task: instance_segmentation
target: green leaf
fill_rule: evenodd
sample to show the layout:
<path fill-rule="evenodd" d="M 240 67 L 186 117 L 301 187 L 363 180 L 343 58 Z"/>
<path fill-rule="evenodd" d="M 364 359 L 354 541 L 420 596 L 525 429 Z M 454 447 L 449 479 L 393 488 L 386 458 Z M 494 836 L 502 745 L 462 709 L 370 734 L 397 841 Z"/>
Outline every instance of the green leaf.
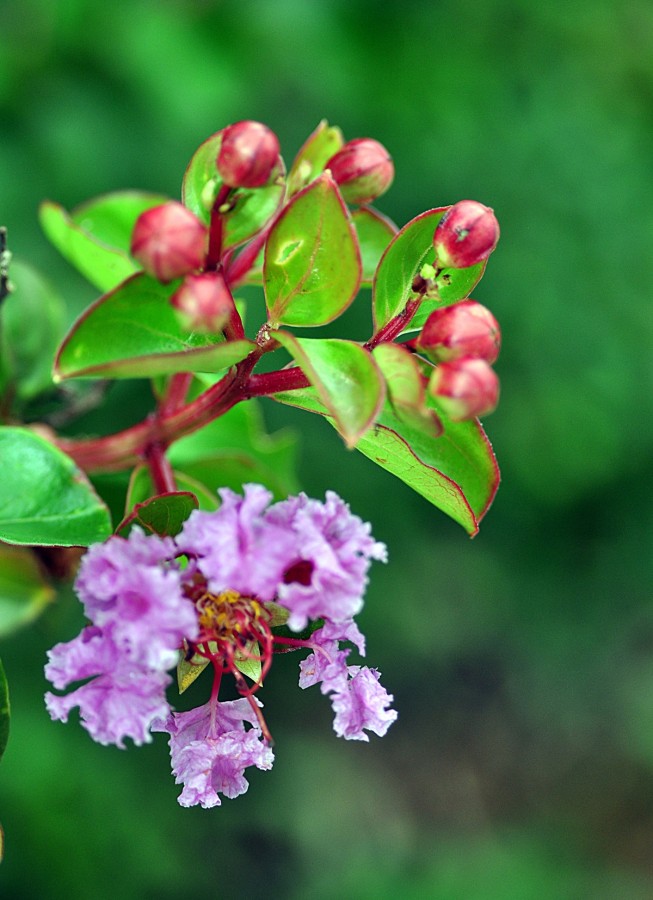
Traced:
<path fill-rule="evenodd" d="M 360 206 L 351 213 L 356 230 L 360 249 L 362 264 L 362 286 L 370 286 L 382 255 L 398 230 L 396 225 L 389 219 L 372 207 L 366 206 Z"/>
<path fill-rule="evenodd" d="M 360 286 L 361 266 L 360 254 L 353 226 L 346 207 L 328 171 L 316 179 L 289 202 L 271 229 L 266 246 L 263 271 L 266 300 L 271 322 L 275 325 L 312 326 L 323 325 L 335 319 L 351 304 Z"/>
<path fill-rule="evenodd" d="M 0 544 L 0 638 L 6 637 L 21 627 L 35 620 L 55 598 L 55 591 L 45 578 L 37 559 L 31 550 L 6 544 Z"/>
<path fill-rule="evenodd" d="M 301 339 L 284 332 L 272 332 L 272 336 L 282 344 L 295 360 L 316 390 L 322 402 L 335 421 L 337 427 L 349 447 L 355 446 L 364 434 L 373 424 L 383 404 L 385 389 L 383 378 L 370 353 L 354 342 L 337 339 Z"/>
<path fill-rule="evenodd" d="M 416 296 L 412 289 L 413 280 L 424 265 L 434 261 L 433 235 L 438 223 L 449 206 L 426 211 L 412 220 L 399 231 L 385 251 L 377 269 L 373 285 L 373 308 L 374 326 L 377 331 L 403 310 L 408 300 Z M 483 275 L 486 260 L 476 265 L 463 269 L 443 269 L 437 279 L 440 300 L 425 299 L 406 330 L 411 331 L 421 328 L 429 314 L 436 308 L 452 304 L 468 296 Z"/>
<path fill-rule="evenodd" d="M 80 316 L 62 343 L 55 364 L 55 378 L 59 380 L 75 377 L 143 378 L 178 372 L 220 372 L 245 358 L 255 345 L 247 340 L 225 342 L 222 336 L 195 333 L 183 328 L 168 300 L 176 285 L 164 285 L 144 273 L 137 273 L 113 291 L 100 298 Z"/>
<path fill-rule="evenodd" d="M 198 501 L 193 493 L 180 491 L 160 494 L 136 505 L 132 511 L 120 524 L 116 530 L 116 534 L 126 537 L 134 525 L 141 527 L 145 532 L 162 536 L 176 536 L 181 530 L 184 523 L 194 509 L 199 507 Z"/>
<path fill-rule="evenodd" d="M 56 447 L 27 429 L 0 426 L 0 458 L 2 462 L 2 478 L 0 482 L 0 540 L 16 544 L 68 546 L 85 546 L 106 539 L 111 533 L 111 524 L 107 508 L 95 493 L 85 476 L 72 460 Z"/>
<path fill-rule="evenodd" d="M 260 684 L 262 668 L 262 664 L 260 647 L 258 641 L 249 642 L 245 651 L 238 652 L 234 657 L 234 663 L 236 668 L 243 674 L 249 678 L 256 684 Z"/>
<path fill-rule="evenodd" d="M 5 673 L 1 660 L 0 661 L 0 759 L 4 753 L 8 741 L 10 722 L 10 704 L 7 679 Z M 2 858 L 2 840 L 0 836 L 0 861 Z"/>
<path fill-rule="evenodd" d="M 328 161 L 344 145 L 344 139 L 342 133 L 338 127 L 329 127 L 327 120 L 322 120 L 301 148 L 288 174 L 288 187 L 289 195 L 292 196 L 307 185 L 323 171 Z"/>
<path fill-rule="evenodd" d="M 478 420 L 473 420 L 459 423 L 445 422 L 443 436 L 436 438 L 399 420 L 387 402 L 375 426 L 360 439 L 356 448 L 374 462 L 399 478 L 461 525 L 472 537 L 477 533 L 479 524 L 491 504 L 499 484 L 499 470 L 490 444 Z M 273 395 L 278 401 L 326 416 L 328 421 L 335 426 L 315 390 L 309 388 Z"/>
<path fill-rule="evenodd" d="M 126 510 L 127 516 L 136 505 L 144 502 L 154 496 L 156 492 L 147 465 L 140 465 L 133 470 L 129 481 L 126 502 Z M 206 485 L 182 472 L 173 469 L 173 473 L 177 487 L 181 492 L 193 494 L 199 503 L 199 509 L 213 511 L 218 508 L 219 502 L 215 491 L 211 491 Z"/>
<path fill-rule="evenodd" d="M 11 265 L 11 281 L 14 289 L 3 302 L 0 314 L 0 343 L 6 377 L 2 390 L 10 384 L 20 400 L 28 400 L 53 387 L 51 368 L 55 352 L 63 331 L 65 305 L 49 283 L 32 268 L 14 259 Z"/>
<path fill-rule="evenodd" d="M 422 375 L 419 365 L 412 354 L 399 344 L 383 343 L 373 350 L 373 356 L 385 378 L 387 390 L 387 398 L 397 418 L 411 427 L 416 427 L 435 439 L 442 434 L 443 426 L 437 413 L 426 405 L 426 380 Z"/>
<path fill-rule="evenodd" d="M 229 487 L 239 492 L 245 482 L 257 482 L 269 488 L 278 500 L 298 491 L 298 483 L 296 474 L 297 438 L 289 429 L 270 435 L 265 432 L 259 405 L 253 400 L 235 406 L 224 415 L 195 432 L 175 442 L 167 453 L 175 469 L 175 477 L 181 477 L 179 473 L 201 482 L 210 491 L 217 506 L 216 493 L 219 487 Z M 200 496 L 200 507 L 204 508 Z"/>
<path fill-rule="evenodd" d="M 132 231 L 136 220 L 145 210 L 169 201 L 167 197 L 157 194 L 133 191 L 121 191 L 100 196 L 77 207 L 69 213 L 60 205 L 49 201 L 42 202 L 39 212 L 40 223 L 47 237 L 66 259 L 100 291 L 110 291 L 141 268 L 129 255 Z"/>
<path fill-rule="evenodd" d="M 182 653 L 177 666 L 177 681 L 179 694 L 183 694 L 201 674 L 209 663 L 209 659 L 202 655 L 196 653 L 188 661 Z M 209 649 L 213 652 L 217 652 L 217 644 L 214 642 L 209 642 Z"/>
<path fill-rule="evenodd" d="M 224 215 L 223 248 L 227 249 L 243 243 L 262 230 L 278 209 L 285 196 L 284 170 L 282 162 L 282 167 L 276 178 L 268 185 L 253 189 L 239 188 L 230 194 L 228 202 L 232 209 Z M 222 130 L 203 142 L 190 160 L 182 181 L 182 201 L 202 222 L 209 224 L 213 202 L 223 184 L 217 170 L 216 162 L 222 139 Z"/>

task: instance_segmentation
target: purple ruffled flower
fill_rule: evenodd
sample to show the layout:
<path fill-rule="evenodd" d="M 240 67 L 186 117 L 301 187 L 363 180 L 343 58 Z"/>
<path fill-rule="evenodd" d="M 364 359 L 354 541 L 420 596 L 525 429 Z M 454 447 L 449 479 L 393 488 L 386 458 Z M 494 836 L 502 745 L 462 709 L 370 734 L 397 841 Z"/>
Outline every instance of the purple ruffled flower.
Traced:
<path fill-rule="evenodd" d="M 48 692 L 45 697 L 47 709 L 53 719 L 66 722 L 71 709 L 79 706 L 81 723 L 99 744 L 113 744 L 124 749 L 124 738 L 129 737 L 138 745 L 151 741 L 150 726 L 157 719 L 167 715 L 169 708 L 164 691 L 172 679 L 167 673 L 138 666 L 125 659 L 121 649 L 113 639 L 110 629 L 103 630 L 93 626 L 84 629 L 78 637 L 67 643 L 57 644 L 48 654 L 49 661 L 45 668 L 46 677 L 59 689 L 64 689 L 73 682 L 88 678 L 92 679 L 63 697 Z"/>
<path fill-rule="evenodd" d="M 149 729 L 152 722 L 169 712 L 164 690 L 171 680 L 165 671 L 177 664 L 179 647 L 184 637 L 193 639 L 198 633 L 197 612 L 182 591 L 181 573 L 170 561 L 176 553 L 174 542 L 154 536 L 148 537 L 135 528 L 127 539 L 117 537 L 91 547 L 82 561 L 76 587 L 92 625 L 70 642 L 58 644 L 49 653 L 45 674 L 57 689 L 64 689 L 77 680 L 93 679 L 62 698 L 48 692 L 45 702 L 52 718 L 66 721 L 71 708 L 79 706 L 82 723 L 97 742 L 124 745 L 124 737 L 131 737 L 137 745 L 151 740 Z"/>
<path fill-rule="evenodd" d="M 205 808 L 221 805 L 220 793 L 232 799 L 245 792 L 249 785 L 243 774 L 246 768 L 253 765 L 264 770 L 271 769 L 274 757 L 272 750 L 262 739 L 262 733 L 255 714 L 247 698 L 213 704 L 209 703 L 188 712 L 174 713 L 163 722 L 156 723 L 152 729 L 170 734 L 172 769 L 177 784 L 183 784 L 184 788 L 178 799 L 180 805 L 187 807 L 199 804 Z"/>
<path fill-rule="evenodd" d="M 347 504 L 333 492 L 327 492 L 325 503 L 310 499 L 304 493 L 279 503 L 270 509 L 269 520 L 291 528 L 295 538 L 295 558 L 287 570 L 284 584 L 279 586 L 278 601 L 290 611 L 288 626 L 296 632 L 305 628 L 309 620 L 323 618 L 337 623 L 349 620 L 362 609 L 364 593 L 368 582 L 367 573 L 372 559 L 385 561 L 387 557 L 385 544 L 374 540 L 370 533 L 370 525 L 351 513 Z M 293 569 L 299 576 L 293 580 Z"/>
<path fill-rule="evenodd" d="M 273 495 L 260 485 L 246 484 L 243 497 L 227 489 L 220 489 L 221 507 L 215 512 L 193 511 L 176 540 L 181 550 L 197 558 L 197 566 L 206 579 L 210 590 L 217 594 L 228 589 L 269 602 L 274 598 L 285 571 L 295 554 L 295 537 L 289 529 L 270 522 L 266 512 Z"/>
<path fill-rule="evenodd" d="M 45 702 L 52 718 L 66 722 L 71 709 L 79 707 L 82 723 L 96 741 L 124 746 L 125 737 L 139 744 L 151 740 L 151 730 L 169 733 L 173 772 L 182 789 L 180 805 L 220 806 L 220 795 L 233 798 L 247 790 L 246 767 L 270 768 L 273 761 L 269 732 L 251 692 L 236 701 L 218 702 L 219 680 L 225 672 L 232 672 L 241 691 L 246 691 L 240 664 L 249 652 L 253 659 L 260 653 L 262 677 L 269 671 L 275 646 L 285 649 L 311 648 L 313 652 L 300 665 L 300 687 L 316 684 L 332 700 L 335 733 L 347 739 L 368 740 L 368 731 L 383 735 L 396 717 L 391 697 L 380 684 L 377 670 L 346 663 L 350 650 L 339 647 L 346 640 L 365 655 L 365 639 L 352 619 L 362 606 L 371 560 L 386 560 L 385 546 L 372 538 L 370 530 L 335 493 L 328 492 L 324 503 L 302 495 L 274 504 L 271 493 L 259 485 L 245 485 L 243 497 L 227 489 L 220 490 L 221 506 L 216 512 L 193 512 L 175 539 L 146 535 L 135 527 L 127 539 L 115 537 L 88 549 L 75 585 L 90 623 L 75 640 L 55 646 L 49 653 L 45 676 L 61 691 L 78 682 L 86 682 L 62 697 L 48 692 Z M 188 712 L 172 713 L 164 693 L 171 680 L 166 671 L 176 664 L 183 641 L 190 652 L 212 662 L 216 679 L 210 703 Z M 307 640 L 277 634 L 278 610 L 270 602 L 287 609 L 289 627 L 297 632 L 317 618 L 325 623 Z M 182 568 L 176 560 L 185 553 L 188 563 Z"/>
<path fill-rule="evenodd" d="M 340 626 L 329 623 L 312 634 L 311 643 L 317 647 L 312 654 L 300 663 L 299 687 L 304 688 L 320 683 L 321 693 L 331 695 L 332 707 L 335 713 L 334 728 L 337 735 L 348 740 L 370 740 L 365 731 L 371 731 L 382 737 L 397 717 L 396 711 L 389 708 L 394 698 L 379 683 L 380 673 L 375 669 L 354 665 L 348 666 L 346 661 L 350 651 L 339 649 L 339 641 L 346 640 L 353 642 L 364 656 L 364 638 L 353 621 Z"/>

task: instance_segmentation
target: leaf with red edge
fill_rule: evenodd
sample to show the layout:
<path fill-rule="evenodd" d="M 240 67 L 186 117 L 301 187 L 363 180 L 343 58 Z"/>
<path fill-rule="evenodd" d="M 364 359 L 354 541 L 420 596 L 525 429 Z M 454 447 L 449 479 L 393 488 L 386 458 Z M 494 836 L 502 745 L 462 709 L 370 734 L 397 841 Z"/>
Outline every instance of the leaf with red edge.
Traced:
<path fill-rule="evenodd" d="M 289 195 L 292 196 L 309 183 L 322 172 L 332 156 L 342 148 L 344 140 L 341 130 L 337 127 L 329 126 L 327 120 L 322 120 L 301 148 L 289 171 L 288 178 L 288 187 Z"/>
<path fill-rule="evenodd" d="M 361 277 L 361 260 L 356 234 L 346 206 L 330 174 L 326 172 L 301 191 L 287 204 L 270 231 L 266 246 L 263 272 L 266 301 L 271 323 L 306 327 L 323 325 L 335 319 L 349 307 L 359 289 Z"/>
<path fill-rule="evenodd" d="M 184 328 L 169 301 L 177 283 L 165 286 L 144 273 L 138 273 L 92 304 L 77 320 L 62 343 L 55 361 L 54 380 L 76 377 L 143 378 L 179 372 L 219 372 L 244 359 L 255 345 L 246 340 L 226 342 L 221 335 L 200 334 Z"/>
<path fill-rule="evenodd" d="M 378 465 L 395 475 L 462 526 L 472 537 L 478 532 L 479 524 L 489 508 L 497 491 L 500 478 L 498 466 L 490 442 L 477 419 L 459 423 L 444 422 L 444 434 L 436 438 L 399 420 L 387 401 L 375 426 L 359 439 L 356 448 Z M 325 416 L 330 423 L 336 426 L 314 388 L 305 388 L 272 395 L 280 402 Z"/>
<path fill-rule="evenodd" d="M 372 207 L 368 206 L 362 206 L 352 210 L 352 217 L 356 230 L 360 249 L 362 264 L 362 286 L 371 287 L 376 270 L 384 252 L 398 230 L 397 226 L 388 218 Z"/>
<path fill-rule="evenodd" d="M 170 492 L 158 495 L 136 505 L 132 511 L 117 527 L 116 533 L 121 536 L 126 537 L 134 525 L 138 525 L 147 533 L 156 534 L 160 536 L 174 536 L 180 532 L 183 524 L 193 510 L 199 507 L 198 501 L 194 494 L 185 492 Z"/>
<path fill-rule="evenodd" d="M 417 296 L 412 289 L 413 280 L 425 264 L 432 264 L 434 260 L 433 234 L 438 223 L 449 207 L 442 207 L 426 211 L 407 223 L 396 235 L 385 251 L 378 266 L 373 285 L 373 313 L 375 332 L 404 310 L 407 300 L 413 299 Z M 468 296 L 482 276 L 486 265 L 485 260 L 477 265 L 462 269 L 444 268 L 437 278 L 440 300 L 425 299 L 405 331 L 419 330 L 435 308 L 450 305 Z"/>
<path fill-rule="evenodd" d="M 373 350 L 373 356 L 386 381 L 388 400 L 398 419 L 434 438 L 440 437 L 444 429 L 437 412 L 426 405 L 426 387 L 427 379 L 423 377 L 421 370 L 413 354 L 399 344 L 391 343 L 382 343 Z"/>
<path fill-rule="evenodd" d="M 337 339 L 301 339 L 284 332 L 272 332 L 272 337 L 279 341 L 293 357 L 316 390 L 320 399 L 335 421 L 336 426 L 350 448 L 355 446 L 364 434 L 373 424 L 382 406 L 385 394 L 385 385 L 378 367 L 369 352 L 354 342 Z"/>
<path fill-rule="evenodd" d="M 242 188 L 232 191 L 227 202 L 228 207 L 224 215 L 223 249 L 228 249 L 240 245 L 262 230 L 277 211 L 284 198 L 285 190 L 283 162 L 280 158 L 280 167 L 276 177 L 268 184 L 257 188 Z M 182 185 L 182 202 L 205 224 L 209 223 L 213 202 L 223 184 L 218 172 L 216 162 L 222 139 L 221 130 L 203 142 L 191 158 L 184 175 Z"/>

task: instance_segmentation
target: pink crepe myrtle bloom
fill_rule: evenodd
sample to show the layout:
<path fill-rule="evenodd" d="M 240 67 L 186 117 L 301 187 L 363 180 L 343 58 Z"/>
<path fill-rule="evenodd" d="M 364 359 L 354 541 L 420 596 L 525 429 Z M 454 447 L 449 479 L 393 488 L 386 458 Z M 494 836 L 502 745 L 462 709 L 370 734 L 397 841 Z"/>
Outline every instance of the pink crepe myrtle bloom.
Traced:
<path fill-rule="evenodd" d="M 323 503 L 301 495 L 273 504 L 271 493 L 259 485 L 245 485 L 243 496 L 226 489 L 220 490 L 221 506 L 215 512 L 193 511 L 175 539 L 147 536 L 135 528 L 127 538 L 113 538 L 88 549 L 75 584 L 90 623 L 78 637 L 51 650 L 45 676 L 61 691 L 75 682 L 91 679 L 64 697 L 49 692 L 45 702 L 52 718 L 66 721 L 70 710 L 78 705 L 83 725 L 97 741 L 123 746 L 127 736 L 139 744 L 149 740 L 151 730 L 169 733 L 173 772 L 182 789 L 180 805 L 219 806 L 221 796 L 234 797 L 248 789 L 244 771 L 252 765 L 265 770 L 272 766 L 271 736 L 255 695 L 270 670 L 273 653 L 307 649 L 313 651 L 301 665 L 300 687 L 321 683 L 321 692 L 330 696 L 335 715 L 334 730 L 345 739 L 368 740 L 368 731 L 383 735 L 397 716 L 375 669 L 346 664 L 350 649 L 340 649 L 340 642 L 350 642 L 364 656 L 365 640 L 352 618 L 361 609 L 371 560 L 386 560 L 385 546 L 372 538 L 369 525 L 361 521 L 337 495 L 329 491 Z M 167 672 L 181 657 L 197 674 L 210 663 L 214 676 L 209 703 L 188 712 L 172 712 L 164 693 L 171 679 Z M 238 701 L 218 701 L 221 679 L 231 673 L 242 696 Z M 278 633 L 283 624 L 296 634 L 318 619 L 318 629 L 309 637 Z M 241 670 L 246 670 L 254 683 L 249 687 Z M 260 676 L 251 675 L 251 666 L 259 664 Z"/>

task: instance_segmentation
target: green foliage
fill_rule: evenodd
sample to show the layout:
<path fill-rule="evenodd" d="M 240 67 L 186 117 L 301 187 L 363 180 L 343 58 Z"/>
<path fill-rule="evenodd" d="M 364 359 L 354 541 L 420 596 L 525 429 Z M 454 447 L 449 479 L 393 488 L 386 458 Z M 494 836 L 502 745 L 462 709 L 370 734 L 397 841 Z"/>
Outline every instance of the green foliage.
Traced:
<path fill-rule="evenodd" d="M 472 537 L 477 533 L 479 524 L 493 500 L 499 483 L 499 473 L 491 447 L 478 420 L 458 423 L 445 422 L 443 435 L 434 439 L 432 421 L 412 417 L 412 421 L 402 412 L 401 419 L 387 399 L 385 404 L 372 429 L 360 435 L 354 447 L 381 467 L 393 474 L 465 528 Z M 314 388 L 279 393 L 275 397 L 278 401 L 323 415 L 337 428 L 328 410 Z"/>
<path fill-rule="evenodd" d="M 5 426 L 0 428 L 0 456 L 2 460 L 3 476 L 0 486 L 0 539 L 15 544 L 73 546 L 86 546 L 110 536 L 111 528 L 106 506 L 95 493 L 83 474 L 66 455 L 46 440 L 29 430 Z"/>
<path fill-rule="evenodd" d="M 79 377 L 142 378 L 188 371 L 218 372 L 238 362 L 248 354 L 252 347 L 250 342 L 243 340 L 226 343 L 221 335 L 200 334 L 183 328 L 168 300 L 178 284 L 164 285 L 144 273 L 137 273 L 91 306 L 75 323 L 62 344 L 55 362 L 55 377 L 59 379 Z"/>
<path fill-rule="evenodd" d="M 283 170 L 278 178 L 269 185 L 255 189 L 240 189 L 231 193 L 226 205 L 228 209 L 224 217 L 224 248 L 233 248 L 243 243 L 260 231 L 276 212 L 284 196 Z M 182 200 L 200 219 L 208 224 L 213 203 L 223 184 L 217 171 L 216 162 L 221 142 L 221 132 L 217 132 L 201 144 L 189 163 L 182 184 Z"/>
<path fill-rule="evenodd" d="M 288 175 L 288 188 L 291 196 L 295 194 L 318 176 L 324 169 L 329 160 L 343 145 L 344 141 L 342 133 L 339 128 L 329 126 L 327 120 L 322 120 L 303 145 L 293 163 Z"/>
<path fill-rule="evenodd" d="M 285 332 L 276 331 L 271 333 L 290 353 L 311 382 L 325 408 L 330 414 L 348 446 L 353 447 L 373 424 L 383 403 L 385 391 L 382 377 L 370 354 L 354 342 L 335 339 L 311 339 L 297 338 Z"/>
<path fill-rule="evenodd" d="M 3 303 L 0 315 L 0 394 L 9 394 L 10 398 L 25 403 L 52 388 L 52 360 L 63 331 L 64 303 L 51 284 L 32 268 L 21 261 L 13 259 L 11 263 L 11 276 L 12 290 Z"/>
<path fill-rule="evenodd" d="M 192 480 L 185 483 L 189 490 L 193 480 L 202 484 L 216 506 L 216 493 L 220 486 L 238 490 L 248 481 L 262 484 L 272 491 L 276 499 L 282 499 L 299 490 L 296 472 L 297 458 L 297 436 L 287 430 L 270 435 L 265 430 L 258 404 L 253 400 L 234 407 L 218 420 L 175 442 L 170 449 L 169 456 L 177 474 L 181 472 Z M 198 494 L 200 508 L 204 508 L 202 496 Z"/>
<path fill-rule="evenodd" d="M 99 197 L 82 204 L 69 213 L 59 205 L 50 201 L 42 203 L 40 209 L 40 223 L 48 238 L 64 257 L 97 288 L 103 291 L 110 291 L 141 268 L 129 255 L 133 226 L 141 213 L 168 200 L 164 195 L 133 191 L 119 191 Z"/>
<path fill-rule="evenodd" d="M 431 210 L 421 214 L 412 220 L 399 231 L 386 249 L 375 274 L 373 286 L 373 312 L 375 328 L 379 329 L 402 311 L 408 300 L 416 297 L 412 287 L 413 281 L 425 264 L 432 264 L 434 260 L 433 235 L 436 227 L 448 207 Z M 481 278 L 485 269 L 486 261 L 465 269 L 443 269 L 437 278 L 438 300 L 424 300 L 407 330 L 419 330 L 435 307 L 449 305 L 467 297 Z"/>
<path fill-rule="evenodd" d="M 184 491 L 157 494 L 140 503 L 136 503 L 130 514 L 120 524 L 116 530 L 117 535 L 126 537 L 134 526 L 140 527 L 145 533 L 156 534 L 160 536 L 174 536 L 180 532 L 185 521 L 194 509 L 198 508 L 198 500 L 193 493 Z"/>
<path fill-rule="evenodd" d="M 29 549 L 0 543 L 0 637 L 5 637 L 36 619 L 55 598 L 56 593 L 51 584 L 47 581 L 34 553 Z"/>
<path fill-rule="evenodd" d="M 337 318 L 352 302 L 360 286 L 361 276 L 360 254 L 353 227 L 345 205 L 330 174 L 325 173 L 314 180 L 288 203 L 271 230 L 266 246 L 263 272 L 266 301 L 272 325 L 311 326 L 323 325 Z"/>

